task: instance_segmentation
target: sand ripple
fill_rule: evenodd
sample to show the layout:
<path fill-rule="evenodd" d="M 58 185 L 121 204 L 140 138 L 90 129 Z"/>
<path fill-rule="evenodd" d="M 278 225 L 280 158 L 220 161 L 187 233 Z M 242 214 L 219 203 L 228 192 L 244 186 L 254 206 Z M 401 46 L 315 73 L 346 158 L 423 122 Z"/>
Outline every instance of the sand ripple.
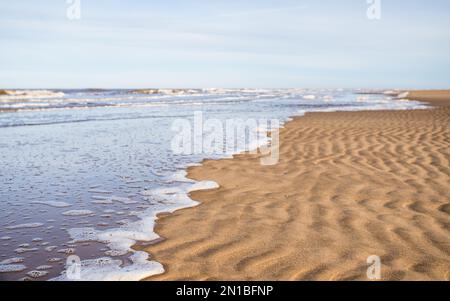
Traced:
<path fill-rule="evenodd" d="M 366 279 L 367 257 L 373 254 L 382 257 L 382 279 L 450 279 L 450 108 L 440 108 L 431 110 L 321 113 L 312 113 L 294 120 L 281 133 L 280 163 L 274 166 L 260 166 L 258 156 L 238 155 L 232 160 L 206 161 L 203 166 L 190 168 L 189 176 L 197 180 L 212 180 L 220 184 L 220 189 L 192 193 L 192 198 L 203 203 L 198 207 L 181 210 L 170 215 L 161 216 L 155 231 L 167 239 L 157 244 L 146 247 L 155 260 L 164 264 L 166 272 L 151 279 L 281 279 L 285 280 L 308 279 Z"/>

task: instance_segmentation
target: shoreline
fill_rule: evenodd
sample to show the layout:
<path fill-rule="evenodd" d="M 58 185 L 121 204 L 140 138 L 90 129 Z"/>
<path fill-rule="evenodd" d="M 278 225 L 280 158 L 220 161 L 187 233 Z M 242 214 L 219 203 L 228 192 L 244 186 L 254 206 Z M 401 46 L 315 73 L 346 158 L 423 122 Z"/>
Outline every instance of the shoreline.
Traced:
<path fill-rule="evenodd" d="M 335 246 L 336 251 L 342 249 L 343 255 L 332 260 L 333 256 L 327 253 L 330 248 L 326 242 L 314 248 L 308 247 L 294 256 L 296 252 L 290 248 L 289 244 L 270 248 L 266 246 L 268 243 L 261 242 L 261 238 L 253 237 L 254 233 L 263 232 L 269 224 L 274 228 L 281 227 L 274 220 L 285 218 L 289 216 L 288 212 L 275 212 L 282 211 L 275 202 L 268 201 L 263 199 L 277 199 L 281 191 L 289 191 L 291 187 L 276 188 L 268 189 L 264 198 L 251 190 L 242 188 L 239 181 L 232 181 L 236 176 L 240 179 L 245 181 L 242 174 L 236 174 L 246 163 L 258 161 L 259 155 L 237 154 L 232 159 L 204 160 L 202 166 L 188 168 L 188 177 L 198 181 L 205 180 L 212 180 L 219 183 L 220 188 L 207 191 L 194 192 L 190 194 L 191 198 L 201 203 L 197 207 L 181 209 L 172 214 L 159 214 L 154 231 L 162 237 L 161 241 L 150 246 L 135 246 L 136 248 L 150 253 L 151 259 L 162 263 L 165 269 L 164 273 L 146 278 L 152 280 L 173 280 L 188 279 L 192 280 L 237 279 L 257 280 L 262 279 L 282 280 L 297 279 L 317 279 L 321 280 L 340 279 L 364 279 L 362 270 L 365 266 L 365 258 L 358 258 L 359 265 L 355 266 L 353 260 L 346 262 L 345 258 L 353 258 L 357 255 L 348 249 Z M 444 251 L 444 255 L 434 255 L 443 260 L 439 262 L 437 269 L 426 264 L 424 259 L 418 259 L 410 254 L 411 261 L 418 261 L 415 263 L 409 262 L 413 267 L 411 273 L 406 273 L 393 264 L 389 265 L 387 276 L 382 279 L 420 279 L 424 277 L 428 279 L 448 279 L 450 275 L 444 271 L 450 267 L 448 248 L 445 244 L 439 247 Z M 383 117 L 384 114 L 391 115 L 390 119 L 399 118 L 401 123 L 407 116 L 407 111 L 358 111 L 350 112 L 308 113 L 304 116 L 296 117 L 280 131 L 281 148 L 283 148 L 282 136 L 294 130 L 298 123 L 305 124 L 301 121 L 308 117 L 309 122 L 324 122 L 324 114 L 330 118 L 338 118 L 341 123 L 350 117 L 357 120 L 367 118 L 371 119 Z M 322 229 L 330 227 L 327 222 L 320 220 L 320 212 L 326 215 L 327 211 L 331 212 L 337 208 L 328 208 L 330 204 L 320 204 L 315 208 L 308 208 L 317 220 L 311 221 L 309 228 L 304 225 L 297 225 L 299 233 L 305 233 L 314 240 L 322 240 L 331 233 Z M 427 122 L 432 123 L 436 116 L 436 111 L 440 112 L 440 121 L 448 122 L 449 111 L 445 108 L 432 108 L 421 110 L 423 114 L 408 114 L 412 115 L 419 115 Z M 444 215 L 439 217 L 441 224 L 432 229 L 448 239 L 448 234 L 442 234 L 440 228 L 448 231 L 448 211 L 447 204 L 441 204 L 440 208 Z M 244 219 L 249 218 L 257 213 L 257 221 L 262 222 L 258 227 L 249 222 L 241 227 L 236 225 L 239 233 L 233 233 L 233 229 L 224 230 L 227 222 L 239 224 Z M 339 211 L 332 214 L 338 218 L 342 214 L 344 221 L 340 221 L 337 225 L 343 227 L 342 232 L 354 222 L 355 216 Z M 316 177 L 316 182 L 312 182 L 311 186 L 323 187 L 324 193 L 316 192 L 313 198 L 317 200 L 330 197 L 324 182 Z M 304 161 L 302 167 L 325 163 L 329 164 L 333 157 L 333 151 L 329 156 L 317 158 L 312 157 L 309 163 Z M 277 272 L 269 273 L 258 270 L 258 261 L 280 265 Z M 297 263 L 305 268 L 290 274 L 281 272 L 286 269 L 284 256 L 288 257 L 290 263 Z M 262 208 L 253 202 L 243 204 L 237 203 L 232 198 L 260 198 L 260 202 L 265 204 Z M 399 239 L 406 240 L 408 234 L 403 232 L 408 224 L 401 224 L 392 230 Z M 351 263 L 352 271 L 329 271 L 337 263 Z M 252 170 L 253 178 L 257 180 L 260 175 L 269 178 L 274 175 L 260 169 L 258 173 Z M 284 243 L 286 239 L 283 232 L 271 237 L 274 242 Z M 189 235 L 188 231 L 198 229 L 214 228 L 214 232 L 202 230 L 204 234 Z M 403 259 L 392 259 L 390 255 L 385 252 L 381 255 L 382 261 L 400 261 Z M 384 200 L 383 208 L 398 209 L 388 200 Z M 348 239 L 348 235 L 362 234 L 353 229 L 353 233 L 334 233 Z M 286 171 L 278 168 L 276 172 L 276 177 L 285 176 Z M 406 207 L 420 207 L 419 214 L 425 204 L 410 204 Z M 317 253 L 322 253 L 325 249 L 324 257 L 319 260 L 312 254 Z M 289 200 L 293 197 L 301 195 L 297 192 L 292 195 L 287 194 L 283 197 Z M 253 191 L 257 191 L 271 182 L 264 178 L 263 185 Z M 330 198 L 343 201 L 343 197 L 337 194 Z M 359 205 L 372 202 L 366 199 L 357 201 Z M 419 117 L 409 116 L 408 124 L 414 123 L 414 119 Z M 301 205 L 297 202 L 290 205 L 291 209 Z M 221 273 L 220 270 L 226 270 L 230 266 L 234 267 L 226 273 Z M 296 150 L 292 146 L 288 153 L 292 155 Z M 222 220 L 218 217 L 224 212 L 227 217 Z M 179 229 L 183 225 L 189 225 L 196 223 L 197 227 L 189 226 Z M 216 237 L 222 232 L 227 239 Z M 371 148 L 370 141 L 366 141 L 365 147 Z M 273 210 L 277 218 L 268 216 Z M 310 176 L 301 180 L 311 182 Z M 433 105 L 433 99 L 428 98 L 427 102 Z M 221 177 L 222 173 L 226 174 L 226 182 Z M 442 179 L 441 174 L 441 181 L 448 181 L 448 175 Z M 288 167 L 288 174 L 296 171 Z M 356 209 L 348 204 L 350 212 Z M 363 190 L 371 191 L 371 187 L 364 187 Z M 233 253 L 239 255 L 237 259 L 232 256 Z M 449 196 L 449 192 L 444 190 L 444 195 Z M 417 190 L 414 194 L 409 191 L 409 195 L 417 195 Z M 303 246 L 311 244 L 303 241 Z M 371 208 L 358 208 L 364 211 Z M 332 185 L 336 182 L 332 181 L 327 185 Z M 233 171 L 229 171 L 232 167 L 237 169 Z M 298 259 L 299 256 L 309 259 Z M 253 271 L 247 267 L 252 265 Z M 439 107 L 443 100 L 439 100 Z M 252 165 L 252 169 L 259 168 Z M 390 123 L 394 121 L 387 118 Z M 329 263 L 323 265 L 322 261 Z M 236 213 L 230 213 L 233 209 Z M 272 232 L 269 226 L 268 232 Z M 352 240 L 350 244 L 356 244 Z M 302 243 L 298 248 L 302 249 Z M 407 189 L 404 194 L 408 195 Z M 317 116 L 322 120 L 317 120 Z M 284 154 L 280 154 L 281 159 Z M 242 167 L 237 167 L 240 163 Z M 218 254 L 222 254 L 221 258 Z"/>
<path fill-rule="evenodd" d="M 438 107 L 450 107 L 450 90 L 415 90 L 413 91 L 407 91 L 408 95 L 405 98 L 409 100 L 413 100 L 425 102 L 433 106 Z"/>

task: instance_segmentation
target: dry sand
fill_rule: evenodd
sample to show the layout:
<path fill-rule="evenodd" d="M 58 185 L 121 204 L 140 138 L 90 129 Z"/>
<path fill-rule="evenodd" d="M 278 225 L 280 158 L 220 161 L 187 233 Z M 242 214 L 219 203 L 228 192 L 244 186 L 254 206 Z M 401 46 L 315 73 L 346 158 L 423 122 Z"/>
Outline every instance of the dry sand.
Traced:
<path fill-rule="evenodd" d="M 378 111 L 323 113 L 310 113 L 291 122 L 280 132 L 280 162 L 274 166 L 261 166 L 257 155 L 240 154 L 231 159 L 214 161 L 206 160 L 202 166 L 190 168 L 189 177 L 199 180 L 213 180 L 221 185 L 219 189 L 191 193 L 192 198 L 201 202 L 200 206 L 181 210 L 169 215 L 161 215 L 155 230 L 166 240 L 143 248 L 164 265 L 166 273 L 149 278 L 155 280 L 336 280 L 358 279 L 366 280 L 367 257 L 374 254 L 381 257 L 383 280 L 439 280 L 450 279 L 450 107 L 425 110 L 406 111 Z"/>
<path fill-rule="evenodd" d="M 413 100 L 425 101 L 430 102 L 434 105 L 441 106 L 449 107 L 450 105 L 450 90 L 423 90 L 419 91 L 410 91 L 408 94 L 407 98 Z"/>

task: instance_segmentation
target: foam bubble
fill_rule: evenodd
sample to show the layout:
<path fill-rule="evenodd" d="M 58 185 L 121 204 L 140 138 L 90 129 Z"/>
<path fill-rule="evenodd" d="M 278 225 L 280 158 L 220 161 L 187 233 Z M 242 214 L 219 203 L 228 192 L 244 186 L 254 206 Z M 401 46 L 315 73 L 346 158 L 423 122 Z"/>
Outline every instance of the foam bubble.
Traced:
<path fill-rule="evenodd" d="M 12 258 L 6 259 L 0 262 L 0 265 L 14 264 L 21 263 L 25 260 L 24 259 L 23 257 L 16 257 Z"/>
<path fill-rule="evenodd" d="M 31 228 L 35 228 L 40 227 L 44 224 L 42 223 L 24 223 L 26 224 L 21 224 L 10 226 L 5 227 L 5 228 L 11 230 L 18 229 Z"/>
<path fill-rule="evenodd" d="M 56 98 L 63 97 L 65 94 L 62 92 L 57 92 L 49 90 L 7 90 L 5 91 L 8 97 L 8 99 L 23 98 L 25 99 L 30 98 Z"/>
<path fill-rule="evenodd" d="M 138 202 L 127 197 L 112 196 L 108 197 L 102 196 L 94 196 L 92 197 L 94 200 L 90 202 L 96 204 L 111 204 L 114 202 L 119 202 L 123 204 L 134 204 L 138 203 Z"/>
<path fill-rule="evenodd" d="M 95 195 L 91 196 L 92 199 L 97 200 L 107 200 L 111 197 L 108 196 L 98 195 Z"/>
<path fill-rule="evenodd" d="M 55 262 L 59 262 L 63 260 L 62 258 L 52 257 L 54 258 L 50 258 L 46 261 L 49 262 L 53 263 Z"/>
<path fill-rule="evenodd" d="M 402 99 L 404 98 L 407 98 L 408 97 L 410 93 L 408 92 L 404 92 L 402 93 L 401 93 L 396 97 Z"/>
<path fill-rule="evenodd" d="M 14 272 L 18 272 L 22 271 L 26 269 L 26 266 L 22 264 L 0 264 L 0 273 Z"/>
<path fill-rule="evenodd" d="M 95 200 L 91 201 L 91 203 L 96 204 L 104 204 L 102 205 L 109 204 L 113 204 L 113 201 L 110 199 L 100 199 L 102 200 L 98 199 L 100 200 Z"/>
<path fill-rule="evenodd" d="M 129 199 L 131 198 L 123 197 L 113 196 L 110 198 L 112 202 L 113 201 L 119 202 L 123 204 L 134 204 L 139 202 Z"/>
<path fill-rule="evenodd" d="M 187 178 L 187 171 L 183 169 L 176 172 L 169 178 L 169 181 L 174 182 L 190 183 L 194 183 L 195 181 L 191 179 Z"/>
<path fill-rule="evenodd" d="M 84 216 L 93 214 L 93 212 L 89 210 L 70 210 L 62 213 L 63 215 L 68 216 Z"/>
<path fill-rule="evenodd" d="M 37 267 L 36 266 L 36 270 L 41 270 L 39 271 L 43 270 L 46 270 L 54 268 L 50 265 L 42 265 Z"/>
<path fill-rule="evenodd" d="M 193 191 L 218 188 L 219 186 L 216 182 L 210 181 L 202 181 L 191 184 L 184 184 L 178 187 L 166 187 L 143 191 L 140 193 L 149 196 L 164 203 L 164 205 L 156 205 L 146 209 L 142 212 L 134 212 L 139 219 L 132 222 L 125 220 L 123 225 L 118 228 L 102 230 L 98 230 L 91 227 L 67 229 L 73 242 L 78 243 L 95 241 L 107 244 L 109 249 L 105 253 L 110 256 L 118 256 L 132 253 L 130 258 L 135 263 L 131 266 L 126 268 L 133 275 L 145 275 L 138 279 L 163 272 L 162 266 L 158 263 L 153 262 L 151 265 L 146 259 L 148 254 L 144 252 L 137 252 L 131 248 L 137 241 L 151 241 L 160 238 L 157 234 L 151 231 L 154 227 L 156 217 L 159 212 L 172 212 L 178 209 L 197 205 L 198 203 L 189 198 L 188 193 Z M 103 275 L 92 276 L 88 271 L 85 277 L 89 280 L 122 279 L 123 270 L 119 269 L 118 263 L 114 261 L 108 261 L 108 268 L 99 268 L 94 261 L 85 261 L 85 264 Z M 182 172 L 177 176 L 181 179 Z"/>
<path fill-rule="evenodd" d="M 397 90 L 386 90 L 388 91 L 384 91 L 383 94 L 386 95 L 396 96 L 397 95 L 401 92 Z"/>
<path fill-rule="evenodd" d="M 126 266 L 122 266 L 122 261 L 117 259 L 113 259 L 109 257 L 105 257 L 101 258 L 81 261 L 80 278 L 75 280 L 90 281 L 117 281 L 121 280 L 128 281 L 137 281 L 155 274 L 163 273 L 164 269 L 160 263 L 153 261 L 148 261 L 148 254 L 141 251 L 136 251 L 130 258 L 133 264 Z M 64 271 L 62 275 L 51 280 L 74 280 L 69 278 Z"/>
<path fill-rule="evenodd" d="M 82 242 L 95 241 L 98 239 L 97 236 L 97 231 L 93 228 L 73 228 L 68 230 L 70 236 L 73 241 L 78 242 Z"/>
<path fill-rule="evenodd" d="M 50 272 L 46 271 L 32 270 L 34 271 L 30 271 L 26 273 L 29 277 L 35 278 L 39 278 L 45 276 Z"/>
<path fill-rule="evenodd" d="M 71 254 L 75 253 L 75 249 L 73 248 L 65 248 L 57 250 L 57 253 Z"/>
<path fill-rule="evenodd" d="M 111 250 L 107 250 L 106 252 L 105 250 L 105 255 L 106 255 L 114 257 L 121 256 L 126 254 L 129 253 L 125 251 Z"/>
<path fill-rule="evenodd" d="M 216 182 L 212 181 L 199 181 L 201 182 L 197 182 L 190 186 L 187 190 L 189 192 L 191 192 L 199 190 L 207 190 L 219 188 L 219 186 Z"/>
<path fill-rule="evenodd" d="M 57 201 L 34 201 L 31 203 L 35 204 L 39 204 L 46 205 L 51 207 L 62 208 L 69 207 L 72 205 L 70 204 L 65 202 Z"/>
<path fill-rule="evenodd" d="M 111 194 L 112 192 L 110 191 L 98 189 L 91 189 L 87 191 L 91 193 L 102 194 Z"/>
<path fill-rule="evenodd" d="M 34 252 L 38 250 L 38 248 L 28 248 L 20 247 L 14 250 L 14 251 L 19 254 L 20 254 L 28 252 Z"/>

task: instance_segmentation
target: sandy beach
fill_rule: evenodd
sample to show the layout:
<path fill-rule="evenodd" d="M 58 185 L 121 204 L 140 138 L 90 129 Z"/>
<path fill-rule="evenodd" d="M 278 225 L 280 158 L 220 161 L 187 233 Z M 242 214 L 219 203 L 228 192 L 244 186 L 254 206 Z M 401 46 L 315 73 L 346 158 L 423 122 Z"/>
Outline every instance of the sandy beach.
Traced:
<path fill-rule="evenodd" d="M 148 279 L 151 280 L 366 280 L 367 256 L 378 255 L 382 260 L 382 280 L 450 280 L 450 113 L 448 92 L 415 91 L 409 94 L 412 99 L 434 102 L 438 107 L 421 110 L 340 112 L 328 113 L 309 113 L 290 122 L 280 132 L 280 159 L 278 165 L 261 167 L 258 155 L 240 154 L 231 159 L 205 161 L 202 166 L 189 168 L 188 177 L 198 180 L 213 180 L 220 184 L 220 189 L 194 192 L 190 197 L 200 202 L 199 206 L 159 216 L 155 231 L 163 237 L 163 241 L 143 248 L 150 253 L 152 258 L 163 264 L 166 272 Z"/>
<path fill-rule="evenodd" d="M 408 94 L 407 98 L 411 100 L 415 100 L 428 102 L 433 105 L 436 106 L 450 107 L 450 90 L 418 90 L 416 91 L 410 91 Z"/>

